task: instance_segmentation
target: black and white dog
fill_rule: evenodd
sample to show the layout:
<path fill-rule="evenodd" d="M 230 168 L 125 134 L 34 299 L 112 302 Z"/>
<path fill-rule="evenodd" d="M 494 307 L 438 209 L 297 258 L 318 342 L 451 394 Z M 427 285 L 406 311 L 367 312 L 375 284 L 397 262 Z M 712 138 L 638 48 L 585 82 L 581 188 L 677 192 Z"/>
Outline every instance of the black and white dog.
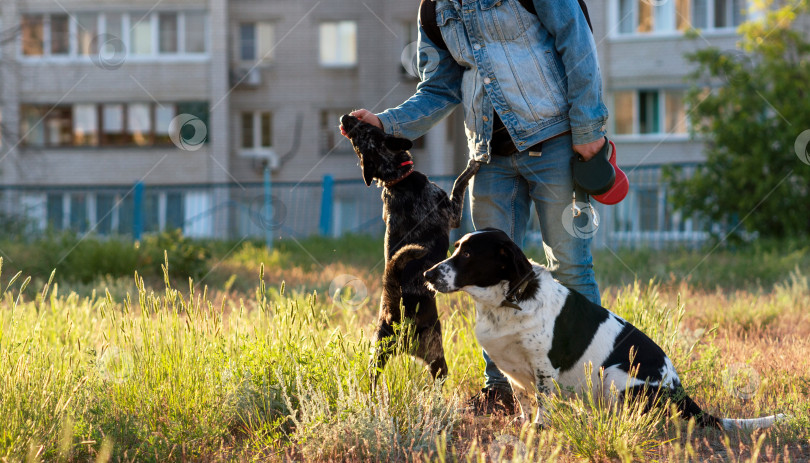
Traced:
<path fill-rule="evenodd" d="M 426 272 L 424 277 L 435 290 L 445 293 L 461 290 L 470 294 L 475 301 L 477 318 L 475 330 L 478 341 L 510 381 L 520 400 L 523 420 L 528 419 L 531 408 L 530 392 L 537 394 L 553 394 L 556 381 L 562 389 L 583 393 L 587 384 L 586 365 L 590 364 L 594 396 L 608 398 L 611 384 L 624 394 L 645 394 L 653 407 L 662 396 L 671 398 L 685 419 L 694 417 L 699 425 L 724 429 L 769 427 L 783 415 L 749 419 L 718 418 L 704 412 L 685 392 L 672 362 L 657 344 L 625 320 L 556 281 L 547 268 L 527 259 L 519 247 L 501 230 L 484 229 L 466 235 L 459 240 L 453 255 Z M 538 411 L 534 422 L 542 426 L 545 418 L 542 401 L 538 400 Z M 598 379 L 601 368 L 604 380 Z"/>
<path fill-rule="evenodd" d="M 341 124 L 359 157 L 363 178 L 368 187 L 375 179 L 382 188 L 383 216 L 386 226 L 384 244 L 386 265 L 383 277 L 383 292 L 374 339 L 376 347 L 373 360 L 371 377 L 373 386 L 377 370 L 383 368 L 390 354 L 395 338 L 394 326 L 409 318 L 414 324 L 414 339 L 406 340 L 413 348 L 411 354 L 427 362 L 434 378 L 447 376 L 447 368 L 434 292 L 427 287 L 423 272 L 447 256 L 450 229 L 459 227 L 461 221 L 463 200 L 467 185 L 478 169 L 478 163 L 471 162 L 454 183 L 450 196 L 423 174 L 413 169 L 413 158 L 408 150 L 412 147 L 412 141 L 393 136 L 374 126 L 349 115 L 342 115 Z"/>

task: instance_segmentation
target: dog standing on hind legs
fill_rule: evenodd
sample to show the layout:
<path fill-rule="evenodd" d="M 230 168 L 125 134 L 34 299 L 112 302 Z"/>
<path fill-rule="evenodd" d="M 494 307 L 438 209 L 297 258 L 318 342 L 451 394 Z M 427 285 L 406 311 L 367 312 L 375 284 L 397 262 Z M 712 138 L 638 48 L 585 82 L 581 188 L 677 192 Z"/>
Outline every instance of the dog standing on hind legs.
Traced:
<path fill-rule="evenodd" d="M 450 229 L 460 227 L 465 190 L 470 180 L 478 170 L 479 164 L 471 161 L 454 183 L 450 196 L 424 175 L 413 168 L 413 159 L 408 150 L 412 147 L 412 141 L 393 136 L 374 126 L 349 115 L 343 115 L 340 121 L 358 156 L 364 181 L 369 187 L 374 179 L 382 187 L 383 217 L 386 227 L 384 243 L 385 267 L 380 310 L 373 340 L 375 347 L 371 368 L 372 388 L 376 381 L 376 375 L 385 365 L 396 341 L 394 327 L 407 319 L 413 322 L 413 332 L 405 342 L 412 347 L 410 354 L 426 362 L 434 379 L 446 377 L 448 369 L 443 350 L 440 324 L 434 291 L 427 287 L 423 273 L 437 263 L 445 259 L 449 245 Z"/>

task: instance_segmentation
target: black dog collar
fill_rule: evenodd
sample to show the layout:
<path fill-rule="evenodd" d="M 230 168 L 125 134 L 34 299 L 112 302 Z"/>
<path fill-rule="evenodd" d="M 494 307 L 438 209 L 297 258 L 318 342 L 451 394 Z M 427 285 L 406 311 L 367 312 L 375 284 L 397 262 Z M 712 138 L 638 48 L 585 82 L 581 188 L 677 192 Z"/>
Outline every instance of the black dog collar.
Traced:
<path fill-rule="evenodd" d="M 501 306 L 508 307 L 518 310 L 522 310 L 522 308 L 517 304 L 517 300 L 523 293 L 526 289 L 529 283 L 527 278 L 523 283 L 514 289 L 508 292 L 505 297 L 504 301 L 502 301 Z"/>

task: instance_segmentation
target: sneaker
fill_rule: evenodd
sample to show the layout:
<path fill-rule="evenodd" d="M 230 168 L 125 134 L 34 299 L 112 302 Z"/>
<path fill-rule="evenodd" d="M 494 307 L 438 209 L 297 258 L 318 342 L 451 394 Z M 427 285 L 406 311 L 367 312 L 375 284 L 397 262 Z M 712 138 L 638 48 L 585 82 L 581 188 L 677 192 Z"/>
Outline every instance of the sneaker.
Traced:
<path fill-rule="evenodd" d="M 511 415 L 518 413 L 517 406 L 512 392 L 511 391 L 493 387 L 484 388 L 478 393 L 470 398 L 466 403 L 467 407 L 477 416 L 489 415 L 499 413 Z"/>

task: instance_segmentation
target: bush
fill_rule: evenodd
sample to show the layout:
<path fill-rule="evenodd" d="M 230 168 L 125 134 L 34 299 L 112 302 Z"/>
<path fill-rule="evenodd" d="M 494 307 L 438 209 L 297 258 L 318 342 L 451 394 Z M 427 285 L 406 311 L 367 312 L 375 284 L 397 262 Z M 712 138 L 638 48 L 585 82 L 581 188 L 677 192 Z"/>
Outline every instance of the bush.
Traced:
<path fill-rule="evenodd" d="M 693 86 L 687 97 L 690 121 L 694 131 L 706 140 L 706 160 L 691 177 L 684 178 L 676 171 L 667 172 L 674 205 L 688 216 L 697 213 L 709 219 L 708 223 L 730 225 L 732 231 L 756 233 L 760 236 L 806 238 L 810 232 L 809 215 L 797 211 L 806 210 L 810 197 L 810 170 L 803 162 L 807 157 L 808 144 L 802 131 L 810 127 L 806 86 L 796 84 L 810 79 L 810 41 L 795 20 L 808 11 L 808 0 L 792 0 L 767 9 L 761 18 L 749 21 L 740 26 L 741 39 L 738 45 L 741 50 L 724 51 L 716 47 L 704 48 L 686 57 L 698 67 L 692 75 Z"/>
<path fill-rule="evenodd" d="M 0 246 L 8 256 L 6 266 L 45 281 L 55 269 L 59 281 L 86 284 L 105 276 L 115 278 L 132 276 L 136 269 L 145 278 L 163 278 L 161 266 L 164 261 L 164 250 L 168 255 L 171 265 L 169 269 L 171 276 L 179 278 L 198 278 L 207 272 L 210 252 L 206 247 L 182 235 L 179 230 L 146 237 L 142 242 L 133 243 L 117 236 L 105 239 L 81 236 L 73 232 L 49 232 L 29 243 L 11 242 Z"/>
<path fill-rule="evenodd" d="M 164 252 L 168 256 L 168 260 L 171 264 L 169 268 L 169 275 L 181 278 L 189 277 L 197 279 L 206 274 L 208 267 L 207 262 L 211 254 L 208 248 L 183 235 L 181 230 L 177 229 L 172 231 L 166 231 L 159 234 L 145 237 L 142 243 L 135 245 L 141 249 L 139 265 L 147 275 L 161 275 L 160 265 L 164 262 Z"/>

